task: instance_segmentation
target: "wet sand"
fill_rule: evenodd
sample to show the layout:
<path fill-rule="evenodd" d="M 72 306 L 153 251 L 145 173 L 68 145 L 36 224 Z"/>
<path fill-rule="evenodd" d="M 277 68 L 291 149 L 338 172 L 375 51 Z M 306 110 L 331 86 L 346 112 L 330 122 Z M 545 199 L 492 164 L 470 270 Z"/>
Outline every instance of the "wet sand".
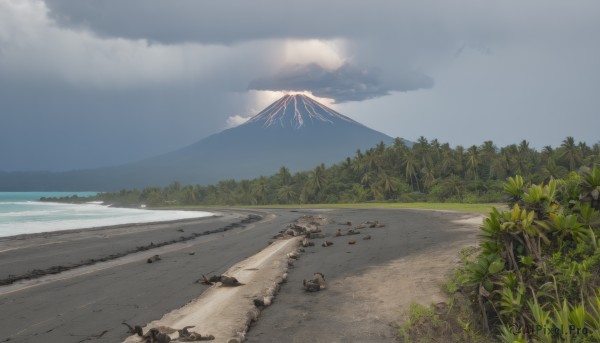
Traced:
<path fill-rule="evenodd" d="M 309 210 L 219 211 L 220 216 L 173 223 L 124 226 L 116 228 L 32 236 L 0 240 L 0 279 L 5 280 L 29 273 L 33 270 L 47 271 L 56 266 L 76 266 L 83 261 L 96 260 L 100 262 L 28 281 L 21 280 L 0 288 L 0 341 L 21 342 L 122 342 L 128 335 L 121 322 L 144 325 L 184 306 L 201 295 L 209 287 L 195 282 L 204 274 L 220 274 L 266 247 L 272 236 L 302 215 L 322 215 L 331 221 L 322 228 L 330 236 L 347 221 L 357 224 L 369 220 L 377 220 L 386 226 L 382 228 L 364 229 L 360 235 L 326 238 L 334 242 L 334 246 L 323 248 L 317 238 L 315 247 L 309 247 L 289 272 L 288 281 L 282 287 L 273 304 L 265 309 L 251 327 L 246 337 L 249 342 L 305 342 L 393 341 L 391 321 L 402 318 L 399 310 L 413 299 L 427 304 L 441 297 L 438 286 L 447 271 L 457 259 L 456 254 L 461 247 L 474 243 L 477 224 L 455 222 L 470 217 L 466 214 L 439 211 L 338 209 L 332 210 Z M 316 293 L 306 293 L 301 289 L 302 279 L 310 278 L 315 270 L 324 273 L 329 284 L 326 290 Z M 263 216 L 261 221 L 241 223 L 250 214 Z M 154 254 L 160 254 L 161 260 L 150 264 L 145 261 Z M 164 246 L 138 251 L 142 247 L 161 244 L 161 242 L 172 242 Z M 199 236 L 187 240 L 175 241 L 193 233 Z M 357 240 L 357 245 L 347 245 L 349 239 Z M 361 240 L 367 234 L 371 235 L 371 240 Z"/>

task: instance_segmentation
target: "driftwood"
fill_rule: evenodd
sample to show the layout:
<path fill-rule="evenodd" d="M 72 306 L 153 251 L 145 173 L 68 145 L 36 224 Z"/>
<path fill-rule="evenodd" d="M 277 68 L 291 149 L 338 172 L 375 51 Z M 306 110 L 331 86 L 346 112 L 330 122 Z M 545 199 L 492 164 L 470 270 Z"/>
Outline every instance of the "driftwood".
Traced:
<path fill-rule="evenodd" d="M 143 337 L 145 340 L 145 342 L 156 343 L 167 343 L 171 342 L 171 337 L 166 333 L 160 331 L 159 329 L 155 328 L 151 328 Z"/>
<path fill-rule="evenodd" d="M 316 292 L 322 290 L 326 288 L 326 284 L 324 274 L 320 273 L 321 272 L 317 272 L 313 274 L 313 279 L 307 280 L 303 280 L 303 286 L 305 291 L 310 292 Z"/>
<path fill-rule="evenodd" d="M 377 221 L 369 221 L 362 223 L 356 227 L 356 229 L 367 228 L 378 228 L 385 227 L 385 224 L 382 224 Z"/>
<path fill-rule="evenodd" d="M 320 291 L 320 286 L 317 284 L 319 283 L 314 282 L 311 280 L 303 280 L 303 287 L 306 292 L 315 292 Z"/>
<path fill-rule="evenodd" d="M 208 278 L 204 275 L 202 273 L 202 279 L 197 280 L 196 282 L 199 283 L 207 285 L 212 285 L 218 282 L 221 282 L 222 286 L 230 286 L 232 287 L 244 285 L 244 284 L 240 282 L 234 277 L 232 277 L 224 275 L 213 275 Z"/>
<path fill-rule="evenodd" d="M 201 334 L 194 331 L 190 331 L 187 329 L 195 327 L 193 326 L 187 326 L 182 329 L 178 330 L 179 336 L 176 341 L 180 342 L 184 342 L 205 341 L 213 340 L 216 338 L 212 335 L 201 335 Z"/>
<path fill-rule="evenodd" d="M 125 322 L 121 323 L 128 327 L 128 333 L 137 335 L 143 338 L 143 342 L 150 343 L 188 342 L 201 341 L 207 341 L 216 339 L 213 335 L 202 335 L 193 331 L 188 331 L 195 326 L 186 326 L 181 329 L 176 329 L 165 326 L 160 326 L 149 329 L 147 333 L 143 334 L 142 328 L 138 325 L 132 326 Z M 169 335 L 174 333 L 177 332 L 179 336 L 177 339 L 173 340 Z"/>
<path fill-rule="evenodd" d="M 207 341 L 216 339 L 213 335 L 202 335 L 193 331 L 188 331 L 195 326 L 187 326 L 180 329 L 176 329 L 165 326 L 160 326 L 149 329 L 147 333 L 143 334 L 141 326 L 137 325 L 133 326 L 133 327 L 125 322 L 121 323 L 128 327 L 128 333 L 137 335 L 143 338 L 143 342 L 150 343 L 159 343 L 182 342 Z M 180 336 L 174 340 L 168 335 L 175 333 L 176 331 Z"/>
<path fill-rule="evenodd" d="M 301 243 L 302 246 L 305 247 L 314 246 L 314 242 L 310 241 L 308 238 L 304 238 Z"/>
<path fill-rule="evenodd" d="M 129 323 L 123 322 L 122 323 L 122 324 L 128 327 L 128 333 L 134 335 L 132 334 L 136 334 L 141 337 L 142 335 L 143 337 L 143 332 L 141 326 L 137 325 L 136 325 L 133 327 L 128 324 Z"/>
<path fill-rule="evenodd" d="M 160 256 L 159 255 L 156 255 L 152 256 L 153 257 L 147 259 L 147 263 L 151 263 L 161 260 Z"/>
<path fill-rule="evenodd" d="M 281 230 L 277 234 L 272 237 L 275 239 L 287 239 L 292 237 L 303 236 L 310 238 L 323 238 L 322 231 L 320 226 L 326 224 L 327 220 L 320 216 L 315 217 L 309 216 L 304 216 L 298 219 L 297 219 L 295 223 L 291 223 Z"/>

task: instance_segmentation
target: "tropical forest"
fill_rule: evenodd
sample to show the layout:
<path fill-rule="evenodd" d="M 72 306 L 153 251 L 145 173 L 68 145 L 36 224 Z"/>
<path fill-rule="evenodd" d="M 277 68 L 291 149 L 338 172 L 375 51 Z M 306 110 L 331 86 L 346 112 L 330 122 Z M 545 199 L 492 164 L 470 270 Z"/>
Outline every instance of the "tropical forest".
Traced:
<path fill-rule="evenodd" d="M 448 144 L 422 137 L 409 146 L 403 139 L 396 139 L 390 147 L 382 143 L 365 151 L 357 151 L 355 155 L 331 166 L 317 165 L 312 170 L 292 173 L 285 165 L 272 175 L 259 177 L 249 180 L 224 180 L 212 185 L 182 185 L 175 180 L 168 186 L 100 193 L 95 199 L 119 206 L 135 206 L 142 204 L 153 207 L 172 206 L 216 206 L 384 202 L 446 202 L 469 203 L 495 203 L 504 201 L 503 184 L 509 176 L 521 175 L 526 183 L 548 182 L 551 178 L 575 181 L 580 166 L 590 166 L 600 163 L 600 143 L 590 146 L 571 137 L 565 138 L 559 147 L 544 146 L 540 152 L 530 147 L 527 140 L 499 148 L 490 140 L 478 146 L 467 147 L 457 146 L 453 148 Z"/>

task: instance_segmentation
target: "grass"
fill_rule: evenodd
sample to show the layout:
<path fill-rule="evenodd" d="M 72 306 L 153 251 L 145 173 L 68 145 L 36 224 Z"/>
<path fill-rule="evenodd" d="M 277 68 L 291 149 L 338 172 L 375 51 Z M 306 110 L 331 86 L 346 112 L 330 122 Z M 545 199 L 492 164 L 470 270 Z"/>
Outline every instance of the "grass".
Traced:
<path fill-rule="evenodd" d="M 474 315 L 467 299 L 462 298 L 457 301 L 451 301 L 449 307 L 440 311 L 436 310 L 434 305 L 426 306 L 412 302 L 408 310 L 408 319 L 401 325 L 396 325 L 397 330 L 396 337 L 399 342 L 406 343 L 437 342 L 466 343 L 480 343 L 493 341 L 491 337 L 487 337 L 482 334 L 472 326 L 472 319 Z"/>
<path fill-rule="evenodd" d="M 301 204 L 279 205 L 265 205 L 243 206 L 208 206 L 198 207 L 196 206 L 184 208 L 221 208 L 225 207 L 240 208 L 265 208 L 290 209 L 339 208 L 362 208 L 385 209 L 412 209 L 435 210 L 442 210 L 488 214 L 493 207 L 506 206 L 502 204 L 477 204 L 455 203 L 432 203 L 426 202 L 404 203 L 388 203 L 390 202 L 380 203 L 370 202 L 368 203 L 327 204 Z M 176 207 L 182 208 L 181 205 Z"/>

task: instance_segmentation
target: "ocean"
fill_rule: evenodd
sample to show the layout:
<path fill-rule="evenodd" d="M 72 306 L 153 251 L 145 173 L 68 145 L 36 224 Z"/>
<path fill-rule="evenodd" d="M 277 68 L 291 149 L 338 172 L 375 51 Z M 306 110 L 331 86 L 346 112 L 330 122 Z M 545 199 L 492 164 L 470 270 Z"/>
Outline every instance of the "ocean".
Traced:
<path fill-rule="evenodd" d="M 80 196 L 87 196 L 97 194 L 93 192 L 0 192 L 0 237 L 62 230 L 81 229 L 122 224 L 156 222 L 210 216 L 214 214 L 208 212 L 194 211 L 158 210 L 119 208 L 108 207 L 98 203 L 72 204 L 42 202 L 38 201 L 41 197 L 58 197 L 75 195 Z"/>

